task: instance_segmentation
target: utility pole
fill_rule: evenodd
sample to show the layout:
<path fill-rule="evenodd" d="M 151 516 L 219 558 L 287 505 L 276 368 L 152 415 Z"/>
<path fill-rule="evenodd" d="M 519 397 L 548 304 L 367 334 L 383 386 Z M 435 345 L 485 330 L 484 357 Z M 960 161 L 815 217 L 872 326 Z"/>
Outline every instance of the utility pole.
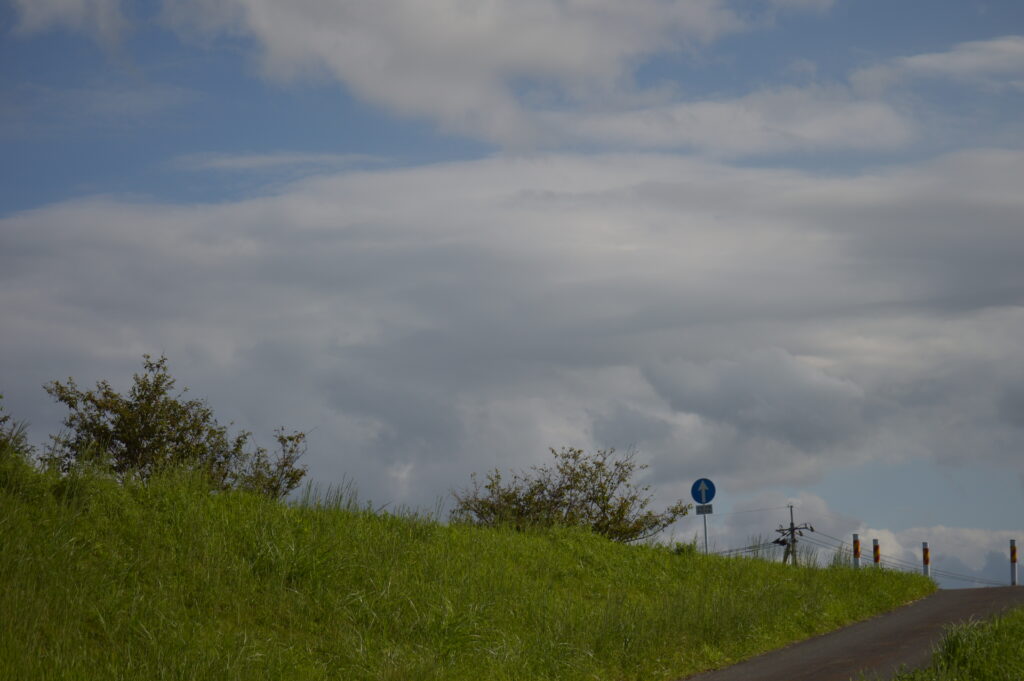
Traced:
<path fill-rule="evenodd" d="M 787 563 L 789 558 L 792 558 L 793 564 L 795 567 L 797 564 L 797 560 L 796 543 L 797 545 L 796 532 L 794 518 L 794 509 L 793 505 L 789 505 L 790 519 L 790 524 L 788 534 L 788 542 L 784 553 L 783 564 Z"/>
<path fill-rule="evenodd" d="M 796 548 L 797 544 L 797 536 L 803 536 L 803 530 L 815 531 L 813 527 L 805 523 L 797 526 L 794 519 L 794 507 L 791 503 L 788 507 L 790 512 L 790 523 L 788 529 L 781 526 L 776 530 L 781 536 L 773 542 L 785 547 L 783 562 L 785 565 L 791 559 L 794 566 L 798 564 L 797 552 Z"/>

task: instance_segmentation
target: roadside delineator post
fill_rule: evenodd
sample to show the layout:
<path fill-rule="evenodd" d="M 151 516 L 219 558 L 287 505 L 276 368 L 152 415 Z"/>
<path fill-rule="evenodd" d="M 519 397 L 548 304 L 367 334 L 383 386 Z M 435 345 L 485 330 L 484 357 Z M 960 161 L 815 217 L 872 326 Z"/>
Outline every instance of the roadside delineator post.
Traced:
<path fill-rule="evenodd" d="M 876 538 L 872 540 L 873 542 L 873 560 L 875 567 L 880 567 L 880 551 L 879 540 Z"/>
<path fill-rule="evenodd" d="M 1017 548 L 1015 539 L 1010 539 L 1010 551 L 1011 573 L 1011 585 L 1015 587 L 1018 583 L 1017 574 Z"/>
<path fill-rule="evenodd" d="M 928 542 L 924 541 L 926 542 L 922 542 L 922 562 L 923 560 L 922 571 L 924 576 L 930 576 L 930 554 Z"/>
<path fill-rule="evenodd" d="M 859 534 L 855 533 L 853 535 L 853 568 L 860 568 L 861 556 L 861 545 L 860 541 Z"/>

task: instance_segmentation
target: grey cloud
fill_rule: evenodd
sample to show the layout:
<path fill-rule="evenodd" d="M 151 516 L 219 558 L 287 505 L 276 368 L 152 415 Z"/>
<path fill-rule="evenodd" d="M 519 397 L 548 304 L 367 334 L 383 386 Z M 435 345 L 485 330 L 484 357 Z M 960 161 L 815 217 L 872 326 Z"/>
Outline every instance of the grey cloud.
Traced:
<path fill-rule="evenodd" d="M 731 424 L 742 432 L 780 440 L 803 450 L 814 450 L 839 444 L 860 431 L 863 425 L 863 391 L 850 381 L 836 378 L 811 367 L 779 349 L 768 349 L 748 356 L 727 360 L 714 360 L 707 363 L 680 362 L 645 368 L 645 376 L 674 409 L 695 414 L 717 422 Z"/>
<path fill-rule="evenodd" d="M 1012 426 L 1018 428 L 1024 428 L 1024 380 L 1017 384 L 1009 387 L 1004 390 L 998 401 L 998 412 L 1001 419 Z"/>
<path fill-rule="evenodd" d="M 593 422 L 593 437 L 598 446 L 605 449 L 615 448 L 621 451 L 636 448 L 643 450 L 652 445 L 659 449 L 665 446 L 672 434 L 672 426 L 669 421 L 634 406 L 617 404 L 607 413 L 595 414 Z"/>
<path fill-rule="evenodd" d="M 131 377 L 143 352 L 166 352 L 183 382 L 240 426 L 266 438 L 277 424 L 313 430 L 310 465 L 320 481 L 353 475 L 373 499 L 430 503 L 477 470 L 526 467 L 545 458 L 547 446 L 639 447 L 660 495 L 682 496 L 696 469 L 752 493 L 775 484 L 807 484 L 832 467 L 915 456 L 961 465 L 966 455 L 1019 474 L 1022 430 L 1006 417 L 1015 397 L 1011 366 L 1020 365 L 1024 316 L 993 293 L 1012 272 L 1000 262 L 956 265 L 959 219 L 984 195 L 992 206 L 1010 206 L 1020 195 L 1015 154 L 958 156 L 886 174 L 830 178 L 796 172 L 741 168 L 671 156 L 522 156 L 400 170 L 352 171 L 300 181 L 270 196 L 214 205 L 173 206 L 105 199 L 68 202 L 0 220 L 0 309 L 4 320 L 0 366 L 10 407 L 49 433 L 58 418 L 38 386 L 72 374 L 82 382 Z M 1015 248 L 1000 212 L 974 223 L 972 237 Z M 910 258 L 885 248 L 903 229 L 925 241 L 931 233 L 949 236 Z M 979 299 L 972 307 L 932 304 L 963 287 L 969 271 Z M 949 210 L 929 213 L 929 222 L 906 218 L 932 196 L 945 196 Z M 851 207 L 887 222 L 863 225 Z"/>

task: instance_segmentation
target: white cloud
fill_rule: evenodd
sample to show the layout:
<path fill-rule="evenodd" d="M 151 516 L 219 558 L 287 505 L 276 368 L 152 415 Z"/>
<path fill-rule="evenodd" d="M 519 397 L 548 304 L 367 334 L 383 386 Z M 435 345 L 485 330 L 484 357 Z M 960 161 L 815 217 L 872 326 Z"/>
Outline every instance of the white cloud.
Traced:
<path fill-rule="evenodd" d="M 905 145 L 915 137 L 915 126 L 912 120 L 883 101 L 857 99 L 842 88 L 811 86 L 760 91 L 739 98 L 676 103 L 633 111 L 553 115 L 567 136 L 629 147 L 652 148 L 694 148 L 721 156 L 746 155 L 792 151 L 853 150 L 882 150 Z"/>
<path fill-rule="evenodd" d="M 205 153 L 180 156 L 172 161 L 172 166 L 185 170 L 206 170 L 240 172 L 277 170 L 284 169 L 302 169 L 309 174 L 342 170 L 352 166 L 381 163 L 384 159 L 379 157 L 363 154 L 342 154 L 280 152 L 276 153 L 246 154 Z"/>
<path fill-rule="evenodd" d="M 18 30 L 28 33 L 32 33 L 57 28 L 79 31 L 93 35 L 102 42 L 109 45 L 115 43 L 127 26 L 127 22 L 121 10 L 120 0 L 12 0 L 19 13 Z"/>
<path fill-rule="evenodd" d="M 391 0 L 369 3 L 306 0 L 284 3 L 262 0 L 167 0 L 162 8 L 165 21 L 184 34 L 253 36 L 267 74 L 278 79 L 325 74 L 347 87 L 355 97 L 400 115 L 427 119 L 447 132 L 484 140 L 509 148 L 557 148 L 572 145 L 619 149 L 686 149 L 726 158 L 791 152 L 874 151 L 903 148 L 920 137 L 927 118 L 905 101 L 901 108 L 885 98 L 886 84 L 902 77 L 942 74 L 979 79 L 1001 76 L 1009 83 L 1021 81 L 1021 38 L 1015 36 L 958 45 L 948 52 L 913 56 L 852 73 L 852 88 L 839 84 L 765 87 L 741 96 L 681 100 L 672 88 L 646 91 L 633 82 L 638 67 L 663 55 L 704 49 L 722 35 L 759 27 L 756 11 L 741 18 L 725 0 L 640 0 L 636 2 L 529 0 L 518 2 L 498 0 L 467 4 L 454 0 L 425 4 L 410 0 Z M 59 19 L 82 30 L 99 30 L 82 17 L 111 15 L 108 25 L 125 23 L 115 4 L 103 4 L 108 10 L 87 12 L 83 1 L 62 0 L 80 9 L 61 12 L 58 0 L 44 0 L 39 4 L 21 4 L 25 30 L 43 30 Z M 827 10 L 833 3 L 816 0 L 776 0 L 771 9 Z M 798 62 L 805 71 L 814 64 Z"/>
<path fill-rule="evenodd" d="M 850 81 L 858 91 L 873 95 L 883 92 L 902 80 L 922 78 L 953 80 L 995 89 L 1006 88 L 1020 89 L 1020 84 L 1024 78 L 1024 36 L 1011 35 L 988 40 L 959 43 L 948 51 L 922 54 L 899 58 L 886 63 L 858 70 L 851 74 Z"/>
<path fill-rule="evenodd" d="M 906 144 L 914 135 L 912 121 L 881 101 L 856 99 L 843 87 L 770 88 L 736 99 L 651 103 L 651 93 L 638 92 L 631 79 L 636 68 L 655 55 L 693 49 L 727 33 L 749 28 L 721 1 L 642 0 L 624 4 L 605 1 L 557 3 L 552 0 L 464 4 L 451 1 L 426 5 L 407 0 L 362 4 L 313 0 L 284 4 L 257 0 L 234 0 L 230 4 L 183 0 L 168 4 L 167 15 L 175 25 L 199 27 L 208 32 L 235 30 L 258 37 L 268 73 L 284 78 L 309 68 L 326 70 L 359 97 L 400 114 L 430 118 L 446 130 L 512 147 L 551 147 L 577 142 L 622 148 L 694 148 L 725 156 L 828 149 L 885 149 Z M 832 4 L 816 0 L 779 0 L 774 8 L 825 10 Z"/>
<path fill-rule="evenodd" d="M 741 28 L 741 21 L 718 0 L 637 0 L 626 4 L 610 0 L 562 2 L 543 0 L 464 2 L 448 0 L 426 4 L 412 0 L 366 3 L 311 0 L 283 3 L 266 0 L 234 0 L 228 4 L 198 0 L 167 3 L 167 17 L 178 25 L 250 33 L 261 42 L 267 73 L 285 77 L 309 68 L 327 70 L 360 98 L 405 115 L 428 117 L 448 130 L 509 144 L 532 143 L 541 138 L 522 103 L 523 92 L 542 91 L 576 102 L 598 99 L 621 89 L 638 62 L 657 53 L 685 49 Z"/>
<path fill-rule="evenodd" d="M 902 558 L 909 560 L 912 555 L 919 563 L 922 542 L 927 541 L 931 552 L 937 561 L 936 568 L 940 570 L 942 557 L 953 557 L 972 570 L 979 571 L 983 569 L 990 552 L 1004 553 L 1006 557 L 1006 577 L 1009 572 L 1009 540 L 1014 539 L 1021 543 L 1022 532 L 1016 531 L 992 530 L 977 528 L 962 528 L 939 526 L 909 528 L 896 533 L 894 537 L 900 550 L 904 552 Z"/>
<path fill-rule="evenodd" d="M 800 10 L 825 11 L 832 8 L 835 4 L 835 0 L 772 0 L 772 4 L 780 8 L 785 9 Z"/>

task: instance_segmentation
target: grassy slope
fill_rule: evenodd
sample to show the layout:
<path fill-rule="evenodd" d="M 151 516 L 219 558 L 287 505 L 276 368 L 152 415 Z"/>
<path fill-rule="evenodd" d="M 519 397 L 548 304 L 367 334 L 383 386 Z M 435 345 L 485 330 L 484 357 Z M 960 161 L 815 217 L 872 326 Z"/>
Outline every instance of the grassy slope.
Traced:
<path fill-rule="evenodd" d="M 0 461 L 0 679 L 397 679 L 608 679 L 673 679 L 812 635 L 922 596 L 934 588 L 923 578 L 873 570 L 791 568 L 758 560 L 676 555 L 663 548 L 621 546 L 581 531 L 565 530 L 531 534 L 437 525 L 420 520 L 326 508 L 289 507 L 246 494 L 211 495 L 182 477 L 129 488 L 89 477 L 61 481 Z"/>
<path fill-rule="evenodd" d="M 1003 616 L 982 622 L 975 622 L 951 628 L 935 653 L 933 665 L 926 669 L 899 675 L 895 681 L 1021 681 L 1024 677 L 1024 608 L 1019 608 Z"/>

